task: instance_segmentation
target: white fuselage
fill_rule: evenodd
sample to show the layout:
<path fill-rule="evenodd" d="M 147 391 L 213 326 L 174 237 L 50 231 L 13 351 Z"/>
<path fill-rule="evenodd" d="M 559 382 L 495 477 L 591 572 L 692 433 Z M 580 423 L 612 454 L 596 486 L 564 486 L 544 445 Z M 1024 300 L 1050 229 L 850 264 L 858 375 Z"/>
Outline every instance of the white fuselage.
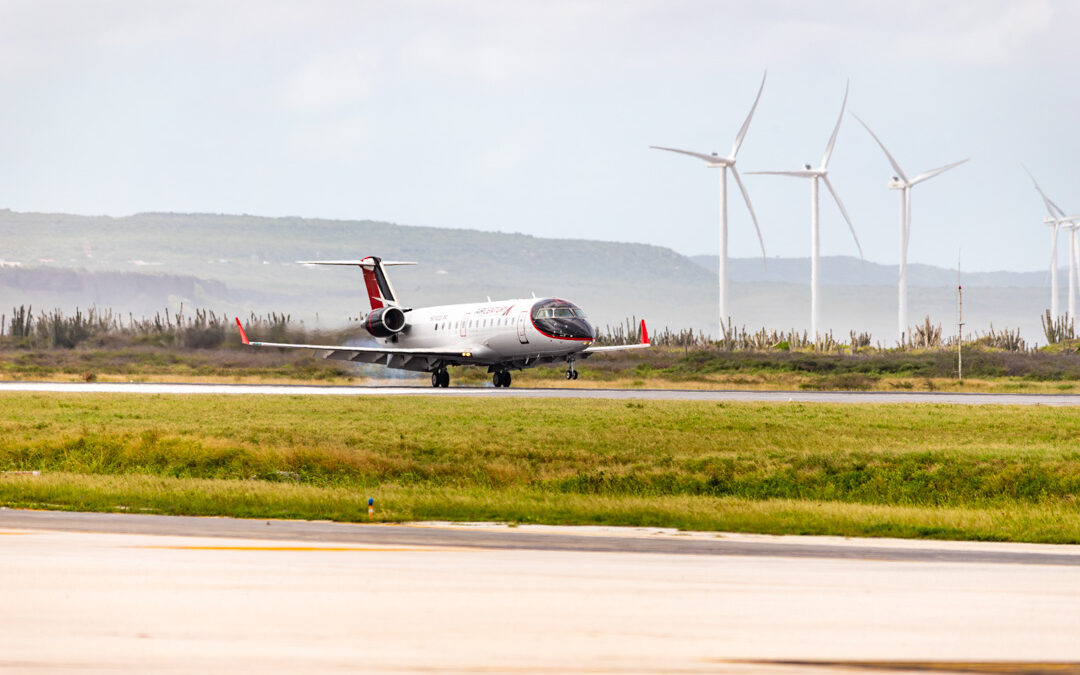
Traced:
<path fill-rule="evenodd" d="M 532 307 L 539 299 L 527 298 L 501 301 L 416 308 L 406 313 L 407 324 L 403 332 L 378 341 L 398 348 L 448 350 L 461 353 L 468 362 L 479 364 L 495 363 L 537 357 L 568 356 L 581 351 L 594 344 L 592 339 L 557 337 L 546 334 L 536 327 L 531 317 Z"/>

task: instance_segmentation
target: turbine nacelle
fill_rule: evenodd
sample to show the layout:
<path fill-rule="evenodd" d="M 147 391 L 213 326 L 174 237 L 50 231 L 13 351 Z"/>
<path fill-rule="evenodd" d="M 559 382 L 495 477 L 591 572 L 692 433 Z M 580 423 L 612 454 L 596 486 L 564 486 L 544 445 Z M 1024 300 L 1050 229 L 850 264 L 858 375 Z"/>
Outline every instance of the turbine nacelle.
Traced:
<path fill-rule="evenodd" d="M 852 222 L 846 209 L 828 178 L 827 169 L 836 141 L 845 110 L 849 91 L 846 85 L 839 116 L 827 144 L 819 166 L 815 169 L 809 164 L 804 164 L 802 170 L 790 171 L 762 171 L 750 172 L 759 175 L 778 175 L 812 179 L 811 204 L 811 333 L 816 342 L 818 335 L 818 322 L 819 318 L 818 297 L 820 293 L 820 278 L 818 272 L 820 256 L 819 231 L 819 202 L 818 181 L 823 182 L 827 190 L 831 195 L 849 228 L 859 251 L 860 258 L 864 260 L 864 255 Z"/>
<path fill-rule="evenodd" d="M 908 183 L 902 180 L 898 177 L 894 176 L 887 184 L 888 189 L 903 189 L 908 187 Z"/>

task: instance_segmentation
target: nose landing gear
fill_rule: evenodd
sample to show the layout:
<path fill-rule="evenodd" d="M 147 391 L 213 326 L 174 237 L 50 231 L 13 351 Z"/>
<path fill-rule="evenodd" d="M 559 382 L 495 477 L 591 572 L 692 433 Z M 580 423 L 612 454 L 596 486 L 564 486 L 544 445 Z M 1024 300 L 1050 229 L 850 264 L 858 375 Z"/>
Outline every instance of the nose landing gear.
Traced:
<path fill-rule="evenodd" d="M 575 361 L 572 359 L 568 359 L 568 369 L 566 372 L 566 380 L 574 380 L 578 379 L 578 374 L 575 368 Z"/>

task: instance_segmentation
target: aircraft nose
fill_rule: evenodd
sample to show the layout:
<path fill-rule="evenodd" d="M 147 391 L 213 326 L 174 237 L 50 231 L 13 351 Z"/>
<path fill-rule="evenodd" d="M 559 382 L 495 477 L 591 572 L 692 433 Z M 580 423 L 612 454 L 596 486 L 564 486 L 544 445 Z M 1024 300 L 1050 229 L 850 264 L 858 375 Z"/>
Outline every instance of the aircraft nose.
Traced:
<path fill-rule="evenodd" d="M 588 321 L 584 319 L 578 319 L 572 322 L 572 327 L 571 329 L 573 333 L 571 337 L 580 338 L 595 339 L 596 333 L 594 326 Z"/>

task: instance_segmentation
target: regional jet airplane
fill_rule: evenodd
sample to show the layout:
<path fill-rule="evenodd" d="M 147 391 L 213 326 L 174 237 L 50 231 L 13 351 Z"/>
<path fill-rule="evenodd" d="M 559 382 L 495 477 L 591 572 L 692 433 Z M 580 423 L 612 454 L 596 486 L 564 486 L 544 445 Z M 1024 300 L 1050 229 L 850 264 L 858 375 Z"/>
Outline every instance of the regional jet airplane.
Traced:
<path fill-rule="evenodd" d="M 363 322 L 364 329 L 374 340 L 375 346 L 339 346 L 250 342 L 240 321 L 236 319 L 243 344 L 255 347 L 295 348 L 327 351 L 326 359 L 382 364 L 393 368 L 431 373 L 432 387 L 449 386 L 448 366 L 469 365 L 486 366 L 496 387 L 510 387 L 512 371 L 564 360 L 568 365 L 566 379 L 578 379 L 574 361 L 601 352 L 650 347 L 644 319 L 641 323 L 641 341 L 635 344 L 594 347 L 596 333 L 583 311 L 571 302 L 556 298 L 536 298 L 409 309 L 400 304 L 385 270 L 387 266 L 416 264 L 409 262 L 385 261 L 375 256 L 359 260 L 327 261 L 301 261 L 306 264 L 354 266 L 361 268 L 371 307 Z"/>

